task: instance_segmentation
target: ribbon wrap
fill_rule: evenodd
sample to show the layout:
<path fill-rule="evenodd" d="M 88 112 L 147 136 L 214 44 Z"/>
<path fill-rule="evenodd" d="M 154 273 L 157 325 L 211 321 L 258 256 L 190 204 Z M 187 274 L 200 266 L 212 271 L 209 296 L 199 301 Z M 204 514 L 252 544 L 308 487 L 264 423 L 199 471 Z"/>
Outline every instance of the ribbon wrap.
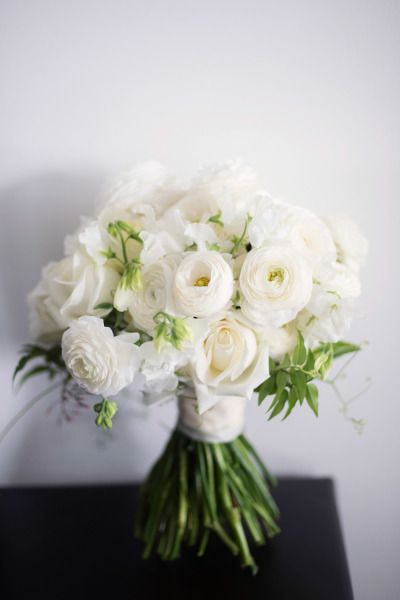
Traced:
<path fill-rule="evenodd" d="M 211 443 L 226 443 L 233 440 L 243 432 L 245 416 L 246 398 L 237 396 L 221 396 L 217 403 L 209 409 L 201 414 L 199 414 L 195 392 L 193 388 L 189 386 L 185 386 L 184 390 L 178 395 L 178 408 L 179 414 L 177 428 L 183 433 L 189 437 L 196 440 Z"/>

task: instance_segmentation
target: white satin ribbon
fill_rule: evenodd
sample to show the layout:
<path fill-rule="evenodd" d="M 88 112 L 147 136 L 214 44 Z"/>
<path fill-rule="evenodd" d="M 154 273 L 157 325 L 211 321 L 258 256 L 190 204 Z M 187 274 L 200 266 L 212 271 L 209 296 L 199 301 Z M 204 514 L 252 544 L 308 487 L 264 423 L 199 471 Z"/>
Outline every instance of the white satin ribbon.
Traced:
<path fill-rule="evenodd" d="M 197 401 L 193 389 L 188 387 L 178 396 L 178 405 L 179 415 L 177 427 L 180 431 L 189 437 L 196 440 L 213 443 L 223 443 L 230 442 L 243 432 L 246 403 L 246 398 L 235 396 L 221 396 L 216 404 L 201 414 L 198 413 Z"/>

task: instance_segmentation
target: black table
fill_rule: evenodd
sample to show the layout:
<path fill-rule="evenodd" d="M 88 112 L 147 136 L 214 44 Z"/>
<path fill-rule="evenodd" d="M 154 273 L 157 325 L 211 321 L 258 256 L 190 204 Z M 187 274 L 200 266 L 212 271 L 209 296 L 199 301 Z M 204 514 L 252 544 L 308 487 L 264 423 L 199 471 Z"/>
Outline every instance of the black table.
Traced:
<path fill-rule="evenodd" d="M 178 561 L 163 563 L 156 557 L 146 561 L 140 560 L 141 544 L 133 538 L 133 521 L 137 495 L 137 485 L 116 485 L 106 486 L 0 489 L 0 597 L 4 600 L 76 600 L 80 598 L 90 599 L 101 592 L 113 600 L 137 599 L 234 600 L 284 600 L 346 600 L 353 599 L 349 574 L 334 496 L 333 482 L 328 479 L 288 479 L 282 479 L 274 495 L 280 507 L 282 533 L 264 547 L 253 550 L 260 570 L 256 577 L 241 568 L 236 561 L 217 540 L 209 546 L 205 557 L 197 558 L 190 550 Z"/>

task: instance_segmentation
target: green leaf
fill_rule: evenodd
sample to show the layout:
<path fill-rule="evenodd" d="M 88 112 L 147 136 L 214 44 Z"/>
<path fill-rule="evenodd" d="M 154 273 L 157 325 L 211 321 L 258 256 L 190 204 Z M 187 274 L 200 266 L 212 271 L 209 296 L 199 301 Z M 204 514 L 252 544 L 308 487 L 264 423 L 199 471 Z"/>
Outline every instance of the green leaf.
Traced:
<path fill-rule="evenodd" d="M 306 399 L 308 404 L 315 414 L 317 417 L 318 415 L 318 399 L 319 391 L 316 385 L 311 383 L 310 382 L 307 386 L 306 391 Z"/>
<path fill-rule="evenodd" d="M 307 376 L 301 371 L 293 369 L 291 372 L 291 377 L 292 383 L 296 390 L 299 401 L 302 402 L 305 396 L 306 392 L 307 380 Z"/>
<path fill-rule="evenodd" d="M 113 309 L 113 305 L 112 303 L 104 302 L 105 303 L 100 303 L 95 306 L 94 309 L 97 310 L 111 310 Z"/>
<path fill-rule="evenodd" d="M 332 346 L 330 343 L 325 349 L 317 349 L 314 353 L 315 357 L 315 361 L 314 368 L 320 378 L 323 380 L 326 376 L 332 366 L 334 356 Z"/>
<path fill-rule="evenodd" d="M 307 357 L 307 350 L 305 347 L 303 335 L 299 331 L 298 333 L 298 341 L 296 346 L 292 354 L 292 360 L 293 364 L 298 365 L 304 365 L 305 362 Z"/>
<path fill-rule="evenodd" d="M 31 361 L 40 360 L 39 364 L 37 364 L 21 379 L 20 383 L 21 385 L 26 382 L 29 378 L 41 373 L 47 373 L 51 380 L 58 371 L 65 371 L 65 365 L 61 353 L 61 347 L 58 345 L 50 348 L 46 348 L 32 344 L 27 344 L 22 349 L 22 355 L 13 373 L 13 381 L 15 381 L 16 377 L 24 370 Z"/>
<path fill-rule="evenodd" d="M 223 248 L 220 245 L 216 243 L 212 243 L 206 242 L 207 249 L 211 251 L 223 252 Z"/>
<path fill-rule="evenodd" d="M 306 361 L 304 365 L 304 370 L 308 372 L 310 372 L 314 371 L 315 360 L 313 352 L 309 349 L 307 353 L 307 357 Z"/>
<path fill-rule="evenodd" d="M 350 353 L 357 352 L 361 350 L 361 346 L 352 343 L 341 341 L 337 341 L 339 342 L 333 343 L 331 344 L 333 351 L 333 358 L 337 358 L 345 354 Z"/>
<path fill-rule="evenodd" d="M 288 398 L 288 393 L 286 389 L 284 389 L 278 398 L 278 401 L 274 403 L 274 407 L 270 415 L 269 416 L 268 420 L 270 420 L 279 414 L 283 409 Z M 276 395 L 275 400 L 277 397 Z"/>
<path fill-rule="evenodd" d="M 209 218 L 207 222 L 209 223 L 213 223 L 223 226 L 223 223 L 221 219 L 222 211 L 220 210 L 218 210 L 218 212 L 210 217 Z"/>
<path fill-rule="evenodd" d="M 285 420 L 291 413 L 298 399 L 297 389 L 293 386 L 292 386 L 289 391 L 288 400 L 288 408 L 282 420 Z"/>
<path fill-rule="evenodd" d="M 258 390 L 258 405 L 259 405 L 263 402 L 266 397 L 275 393 L 276 391 L 276 377 L 277 376 L 273 375 L 270 377 L 262 383 Z"/>
<path fill-rule="evenodd" d="M 49 379 L 53 379 L 53 378 L 55 374 L 57 372 L 48 365 L 46 364 L 44 365 L 38 365 L 34 367 L 24 374 L 20 381 L 20 386 L 27 382 L 26 381 L 32 377 L 45 373 L 49 376 Z"/>
<path fill-rule="evenodd" d="M 277 389 L 276 394 L 279 398 L 280 397 L 289 380 L 289 376 L 286 372 L 282 371 L 279 371 L 276 377 Z"/>

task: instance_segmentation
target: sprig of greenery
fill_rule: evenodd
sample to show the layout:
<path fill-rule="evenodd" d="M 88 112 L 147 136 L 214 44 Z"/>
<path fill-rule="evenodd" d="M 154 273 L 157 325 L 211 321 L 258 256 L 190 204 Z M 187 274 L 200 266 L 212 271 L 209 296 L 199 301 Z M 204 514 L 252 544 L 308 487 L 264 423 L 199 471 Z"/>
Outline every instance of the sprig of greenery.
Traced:
<path fill-rule="evenodd" d="M 19 381 L 20 387 L 32 377 L 42 374 L 46 374 L 51 381 L 56 375 L 65 373 L 66 369 L 65 364 L 62 358 L 61 349 L 61 345 L 56 345 L 50 348 L 46 348 L 39 345 L 31 344 L 27 344 L 22 347 L 21 356 L 15 369 L 13 375 L 13 381 L 15 382 L 18 376 L 22 375 Z M 31 368 L 27 370 L 28 364 Z M 32 367 L 32 363 L 35 363 Z"/>
<path fill-rule="evenodd" d="M 95 422 L 98 427 L 102 427 L 104 430 L 108 429 L 112 429 L 112 420 L 116 413 L 118 409 L 117 403 L 113 401 L 103 398 L 101 402 L 95 404 L 93 408 L 97 415 Z"/>
<path fill-rule="evenodd" d="M 342 341 L 335 343 L 325 343 L 313 350 L 306 348 L 302 334 L 298 331 L 298 340 L 296 346 L 291 354 L 286 354 L 281 363 L 270 359 L 269 370 L 269 377 L 257 388 L 258 396 L 258 404 L 261 405 L 268 396 L 275 396 L 267 410 L 269 414 L 269 420 L 282 413 L 286 409 L 283 420 L 290 415 L 297 403 L 302 406 L 304 399 L 317 417 L 318 415 L 318 387 L 311 381 L 315 379 L 324 380 L 332 365 L 334 359 L 345 354 L 360 351 L 360 346 Z"/>
<path fill-rule="evenodd" d="M 170 315 L 168 313 L 160 311 L 153 317 L 156 325 L 154 339 L 157 351 L 160 351 L 166 344 L 170 344 L 177 349 L 181 349 L 182 344 L 184 340 L 190 340 L 192 337 L 192 333 L 184 319 Z"/>
<path fill-rule="evenodd" d="M 241 247 L 247 245 L 247 232 L 249 224 L 252 220 L 252 216 L 248 213 L 246 217 L 245 223 L 241 235 L 239 236 L 234 235 L 232 238 L 233 245 L 230 251 L 232 255 L 237 254 Z"/>

